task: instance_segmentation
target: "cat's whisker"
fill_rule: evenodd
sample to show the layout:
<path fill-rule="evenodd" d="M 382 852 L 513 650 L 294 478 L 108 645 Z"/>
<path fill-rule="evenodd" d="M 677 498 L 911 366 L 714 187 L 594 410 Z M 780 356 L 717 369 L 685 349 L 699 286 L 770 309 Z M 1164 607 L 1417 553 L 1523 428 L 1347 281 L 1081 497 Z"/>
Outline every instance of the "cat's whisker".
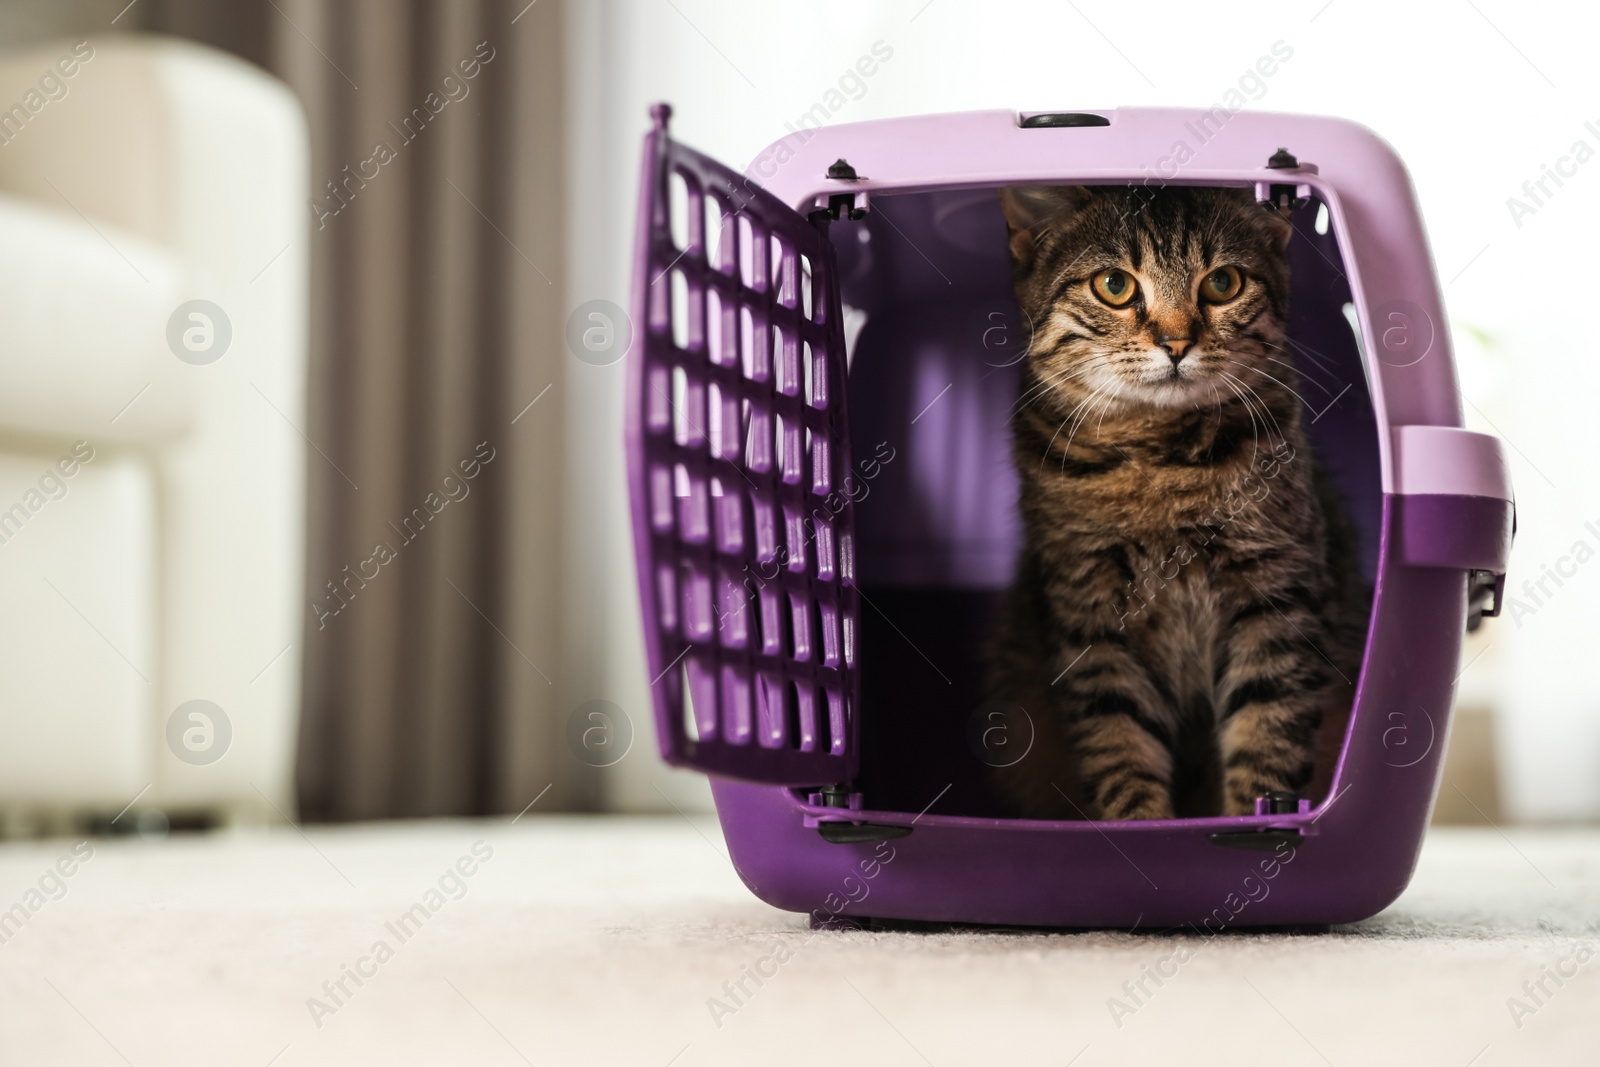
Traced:
<path fill-rule="evenodd" d="M 1096 437 L 1097 441 L 1103 438 L 1103 423 L 1105 415 L 1109 412 L 1110 408 L 1120 397 L 1122 393 L 1122 388 L 1120 384 L 1117 384 L 1114 390 L 1107 399 L 1101 410 L 1100 418 L 1097 424 Z"/>
<path fill-rule="evenodd" d="M 1286 336 L 1285 340 L 1294 350 L 1298 354 L 1306 357 L 1308 361 L 1314 362 L 1332 372 L 1337 369 L 1338 361 L 1308 345 L 1291 337 Z"/>
<path fill-rule="evenodd" d="M 1067 426 L 1077 412 L 1092 400 L 1104 386 L 1098 387 L 1086 398 L 1073 408 L 1063 420 L 1047 444 L 1041 457 L 1041 468 L 1052 450 L 1054 442 L 1059 435 L 1061 430 Z M 1065 465 L 1065 458 L 1063 454 L 1063 469 Z M 1070 435 L 1067 446 L 1070 447 Z"/>
<path fill-rule="evenodd" d="M 1009 414 L 1013 416 L 1044 393 L 1086 372 L 1091 368 L 1085 366 L 1074 370 L 1051 376 L 1027 390 Z"/>
<path fill-rule="evenodd" d="M 1063 463 L 1066 455 L 1070 450 L 1073 438 L 1077 430 L 1092 412 L 1093 406 L 1098 399 L 1110 386 L 1109 382 L 1096 387 L 1085 400 L 1073 409 L 1072 427 L 1069 431 L 1069 436 L 1062 449 Z"/>
<path fill-rule="evenodd" d="M 1218 373 L 1247 392 L 1254 402 L 1260 406 L 1264 419 L 1270 420 L 1273 428 L 1276 432 L 1280 441 L 1286 441 L 1287 437 L 1270 406 L 1254 387 L 1228 372 L 1219 370 Z"/>
<path fill-rule="evenodd" d="M 1313 368 L 1327 377 L 1331 386 L 1339 386 L 1338 390 L 1329 389 L 1331 393 L 1341 392 L 1352 384 L 1347 368 L 1342 367 L 1339 361 L 1327 356 L 1308 345 L 1286 337 L 1285 339 L 1293 350 L 1292 355 L 1304 358 L 1308 368 L 1301 368 L 1296 364 L 1297 369 Z M 1287 355 L 1292 354 L 1278 346 L 1272 346 Z"/>
<path fill-rule="evenodd" d="M 1214 402 L 1214 415 L 1217 429 L 1220 429 L 1223 418 L 1223 401 L 1216 387 L 1216 383 L 1213 380 L 1209 385 L 1213 394 Z M 1253 451 L 1252 456 L 1253 463 L 1255 453 Z M 1255 439 L 1259 440 L 1259 435 L 1257 434 Z"/>
<path fill-rule="evenodd" d="M 1086 425 L 1088 419 L 1095 416 L 1096 411 L 1100 411 L 1100 425 L 1103 425 L 1103 416 L 1121 393 L 1121 383 L 1114 380 L 1109 385 L 1108 390 L 1102 392 L 1098 400 L 1080 420 L 1079 430 Z"/>
<path fill-rule="evenodd" d="M 1024 373 L 1024 378 L 1031 375 L 1036 377 L 1034 384 L 1020 395 L 1024 398 L 1046 387 L 1052 382 L 1082 371 L 1082 367 L 1075 368 L 1070 366 L 1059 371 L 1049 372 L 1043 372 L 1033 367 L 1028 368 Z"/>
<path fill-rule="evenodd" d="M 1243 404 L 1251 420 L 1253 439 L 1253 444 L 1250 465 L 1253 469 L 1260 450 L 1260 438 L 1261 426 L 1257 419 L 1254 407 L 1248 398 L 1235 386 L 1230 382 L 1223 382 Z M 1221 403 L 1219 398 L 1219 412 Z"/>
<path fill-rule="evenodd" d="M 1263 347 L 1271 349 L 1289 358 L 1277 361 L 1289 365 L 1299 373 L 1306 374 L 1314 372 L 1324 375 L 1337 383 L 1342 380 L 1337 367 L 1326 361 L 1318 358 L 1309 352 L 1303 352 L 1262 341 Z"/>
<path fill-rule="evenodd" d="M 1008 414 L 1008 418 L 1013 417 L 1047 391 L 1052 389 L 1062 380 L 1058 377 L 1052 377 L 1037 383 L 1021 395 L 1016 403 Z"/>
<path fill-rule="evenodd" d="M 1289 392 L 1309 410 L 1314 411 L 1315 409 L 1300 393 L 1287 383 L 1266 371 L 1259 368 L 1230 359 L 1226 361 L 1245 369 L 1253 371 L 1266 377 L 1280 385 Z"/>
<path fill-rule="evenodd" d="M 1288 436 L 1278 422 L 1276 416 L 1257 391 L 1246 382 L 1226 372 L 1221 372 L 1250 410 L 1253 416 L 1259 412 L 1261 419 L 1261 430 L 1265 432 L 1268 438 L 1269 444 L 1276 438 L 1278 447 L 1287 442 Z"/>
<path fill-rule="evenodd" d="M 1062 451 L 1062 469 L 1064 470 L 1073 440 L 1078 430 L 1092 413 L 1093 409 L 1091 408 L 1078 418 L 1071 430 Z M 1094 401 L 1108 389 L 1117 383 L 1113 381 L 1101 384 L 1090 396 L 1086 404 Z M 1079 405 L 1080 410 L 1086 405 Z"/>
<path fill-rule="evenodd" d="M 1259 451 L 1259 436 L 1265 433 L 1270 443 L 1275 434 L 1281 442 L 1283 436 L 1270 412 L 1263 407 L 1258 400 L 1253 400 L 1249 394 L 1249 387 L 1236 379 L 1232 386 L 1252 417 L 1253 426 L 1257 427 L 1257 451 Z M 1251 460 L 1256 457 L 1254 452 Z"/>
<path fill-rule="evenodd" d="M 1264 340 L 1260 342 L 1265 346 L 1288 355 L 1296 355 L 1304 357 L 1308 363 L 1331 375 L 1335 374 L 1337 368 L 1334 361 L 1330 358 L 1304 344 L 1286 336 L 1285 340 L 1290 347 L 1288 348 Z"/>
<path fill-rule="evenodd" d="M 1298 372 L 1306 381 L 1320 389 L 1329 396 L 1333 395 L 1332 390 L 1314 377 L 1290 363 L 1271 356 L 1264 356 L 1268 360 L 1278 364 L 1292 371 Z"/>

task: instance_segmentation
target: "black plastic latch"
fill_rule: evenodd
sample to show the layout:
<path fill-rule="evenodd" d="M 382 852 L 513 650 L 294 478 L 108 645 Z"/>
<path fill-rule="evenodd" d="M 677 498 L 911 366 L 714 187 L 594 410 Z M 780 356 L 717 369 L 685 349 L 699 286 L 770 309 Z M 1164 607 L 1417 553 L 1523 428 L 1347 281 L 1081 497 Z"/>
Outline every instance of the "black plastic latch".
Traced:
<path fill-rule="evenodd" d="M 910 826 L 868 823 L 836 822 L 821 822 L 816 826 L 820 836 L 827 842 L 849 844 L 896 839 L 909 836 L 914 829 Z"/>
<path fill-rule="evenodd" d="M 1474 570 L 1469 572 L 1468 609 L 1466 627 L 1469 633 L 1477 630 L 1484 618 L 1499 617 L 1504 599 L 1505 575 L 1485 570 Z"/>
<path fill-rule="evenodd" d="M 1282 844 L 1296 845 L 1305 839 L 1298 831 L 1284 830 L 1265 830 L 1263 831 L 1225 831 L 1209 833 L 1208 837 L 1211 842 L 1220 846 L 1261 851 L 1274 851 Z"/>

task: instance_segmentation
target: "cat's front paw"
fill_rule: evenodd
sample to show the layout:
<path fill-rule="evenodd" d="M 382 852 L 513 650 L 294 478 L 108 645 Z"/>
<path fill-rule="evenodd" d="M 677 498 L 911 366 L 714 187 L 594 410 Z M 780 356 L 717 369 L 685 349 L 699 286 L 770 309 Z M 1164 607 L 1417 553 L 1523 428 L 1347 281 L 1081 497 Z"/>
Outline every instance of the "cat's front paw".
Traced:
<path fill-rule="evenodd" d="M 1225 784 L 1224 816 L 1252 816 L 1256 814 L 1257 799 L 1275 792 L 1287 793 L 1292 795 L 1295 791 L 1289 783 L 1265 783 L 1259 776 L 1230 778 Z"/>
<path fill-rule="evenodd" d="M 1222 815 L 1229 816 L 1250 816 L 1256 813 L 1255 804 L 1256 798 L 1254 794 L 1247 797 L 1237 796 L 1230 792 L 1225 801 Z"/>
<path fill-rule="evenodd" d="M 1174 817 L 1173 807 L 1169 797 L 1163 795 L 1158 797 L 1151 797 L 1131 810 L 1119 813 L 1111 817 L 1123 820 L 1137 820 L 1170 819 Z"/>
<path fill-rule="evenodd" d="M 1150 788 L 1128 791 L 1114 792 L 1096 805 L 1097 810 L 1094 817 L 1101 820 L 1118 821 L 1161 819 L 1173 819 L 1173 807 L 1171 798 L 1165 788 L 1158 787 L 1153 783 L 1143 783 Z"/>

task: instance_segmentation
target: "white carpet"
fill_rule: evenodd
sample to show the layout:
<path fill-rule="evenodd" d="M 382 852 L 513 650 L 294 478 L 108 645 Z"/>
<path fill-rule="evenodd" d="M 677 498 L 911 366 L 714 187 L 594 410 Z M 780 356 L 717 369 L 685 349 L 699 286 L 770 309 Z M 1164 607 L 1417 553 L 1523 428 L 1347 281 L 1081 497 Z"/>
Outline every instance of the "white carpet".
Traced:
<path fill-rule="evenodd" d="M 45 874 L 74 844 L 67 840 L 0 847 L 0 907 L 40 905 L 0 949 L 0 1063 L 93 1065 L 534 1064 L 1033 1064 L 1428 1065 L 1597 1064 L 1600 1049 L 1600 831 L 1438 831 L 1430 838 L 1414 886 L 1379 918 L 1320 937 L 1232 935 L 1212 941 L 1119 934 L 810 933 L 802 918 L 757 903 L 731 873 L 714 820 L 528 817 L 520 821 L 450 822 L 93 843 L 93 855 L 58 884 Z M 388 928 L 482 840 L 462 890 L 403 940 Z M 1195 954 L 1131 1013 L 1115 1020 L 1107 1002 L 1143 972 L 1183 946 Z M 763 959 L 770 977 L 732 1013 L 714 1021 L 709 998 L 734 1006 L 723 986 Z M 1535 1002 L 1521 988 L 1547 965 L 1578 972 Z M 394 957 L 360 964 L 370 977 L 324 992 L 383 939 Z M 1578 944 L 1596 956 L 1561 965 Z M 1514 1021 L 1509 997 L 1534 1010 Z"/>

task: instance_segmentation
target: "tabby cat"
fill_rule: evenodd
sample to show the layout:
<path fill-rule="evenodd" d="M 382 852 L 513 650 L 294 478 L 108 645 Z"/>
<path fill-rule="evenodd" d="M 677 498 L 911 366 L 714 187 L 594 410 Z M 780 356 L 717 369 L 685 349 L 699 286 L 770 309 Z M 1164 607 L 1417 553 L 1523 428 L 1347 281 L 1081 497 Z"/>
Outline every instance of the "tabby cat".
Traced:
<path fill-rule="evenodd" d="M 1017 297 L 1034 330 L 1012 427 L 1025 541 L 1014 583 L 1004 599 L 991 648 L 991 697 L 1030 710 L 1037 736 L 1030 756 L 1001 772 L 1001 789 L 1023 818 L 1146 819 L 1255 812 L 1256 798 L 1269 792 L 1325 790 L 1354 691 L 1369 602 L 1339 500 L 1307 449 L 1297 375 L 1285 336 L 1291 224 L 1240 188 L 1019 187 L 1003 191 Z"/>

